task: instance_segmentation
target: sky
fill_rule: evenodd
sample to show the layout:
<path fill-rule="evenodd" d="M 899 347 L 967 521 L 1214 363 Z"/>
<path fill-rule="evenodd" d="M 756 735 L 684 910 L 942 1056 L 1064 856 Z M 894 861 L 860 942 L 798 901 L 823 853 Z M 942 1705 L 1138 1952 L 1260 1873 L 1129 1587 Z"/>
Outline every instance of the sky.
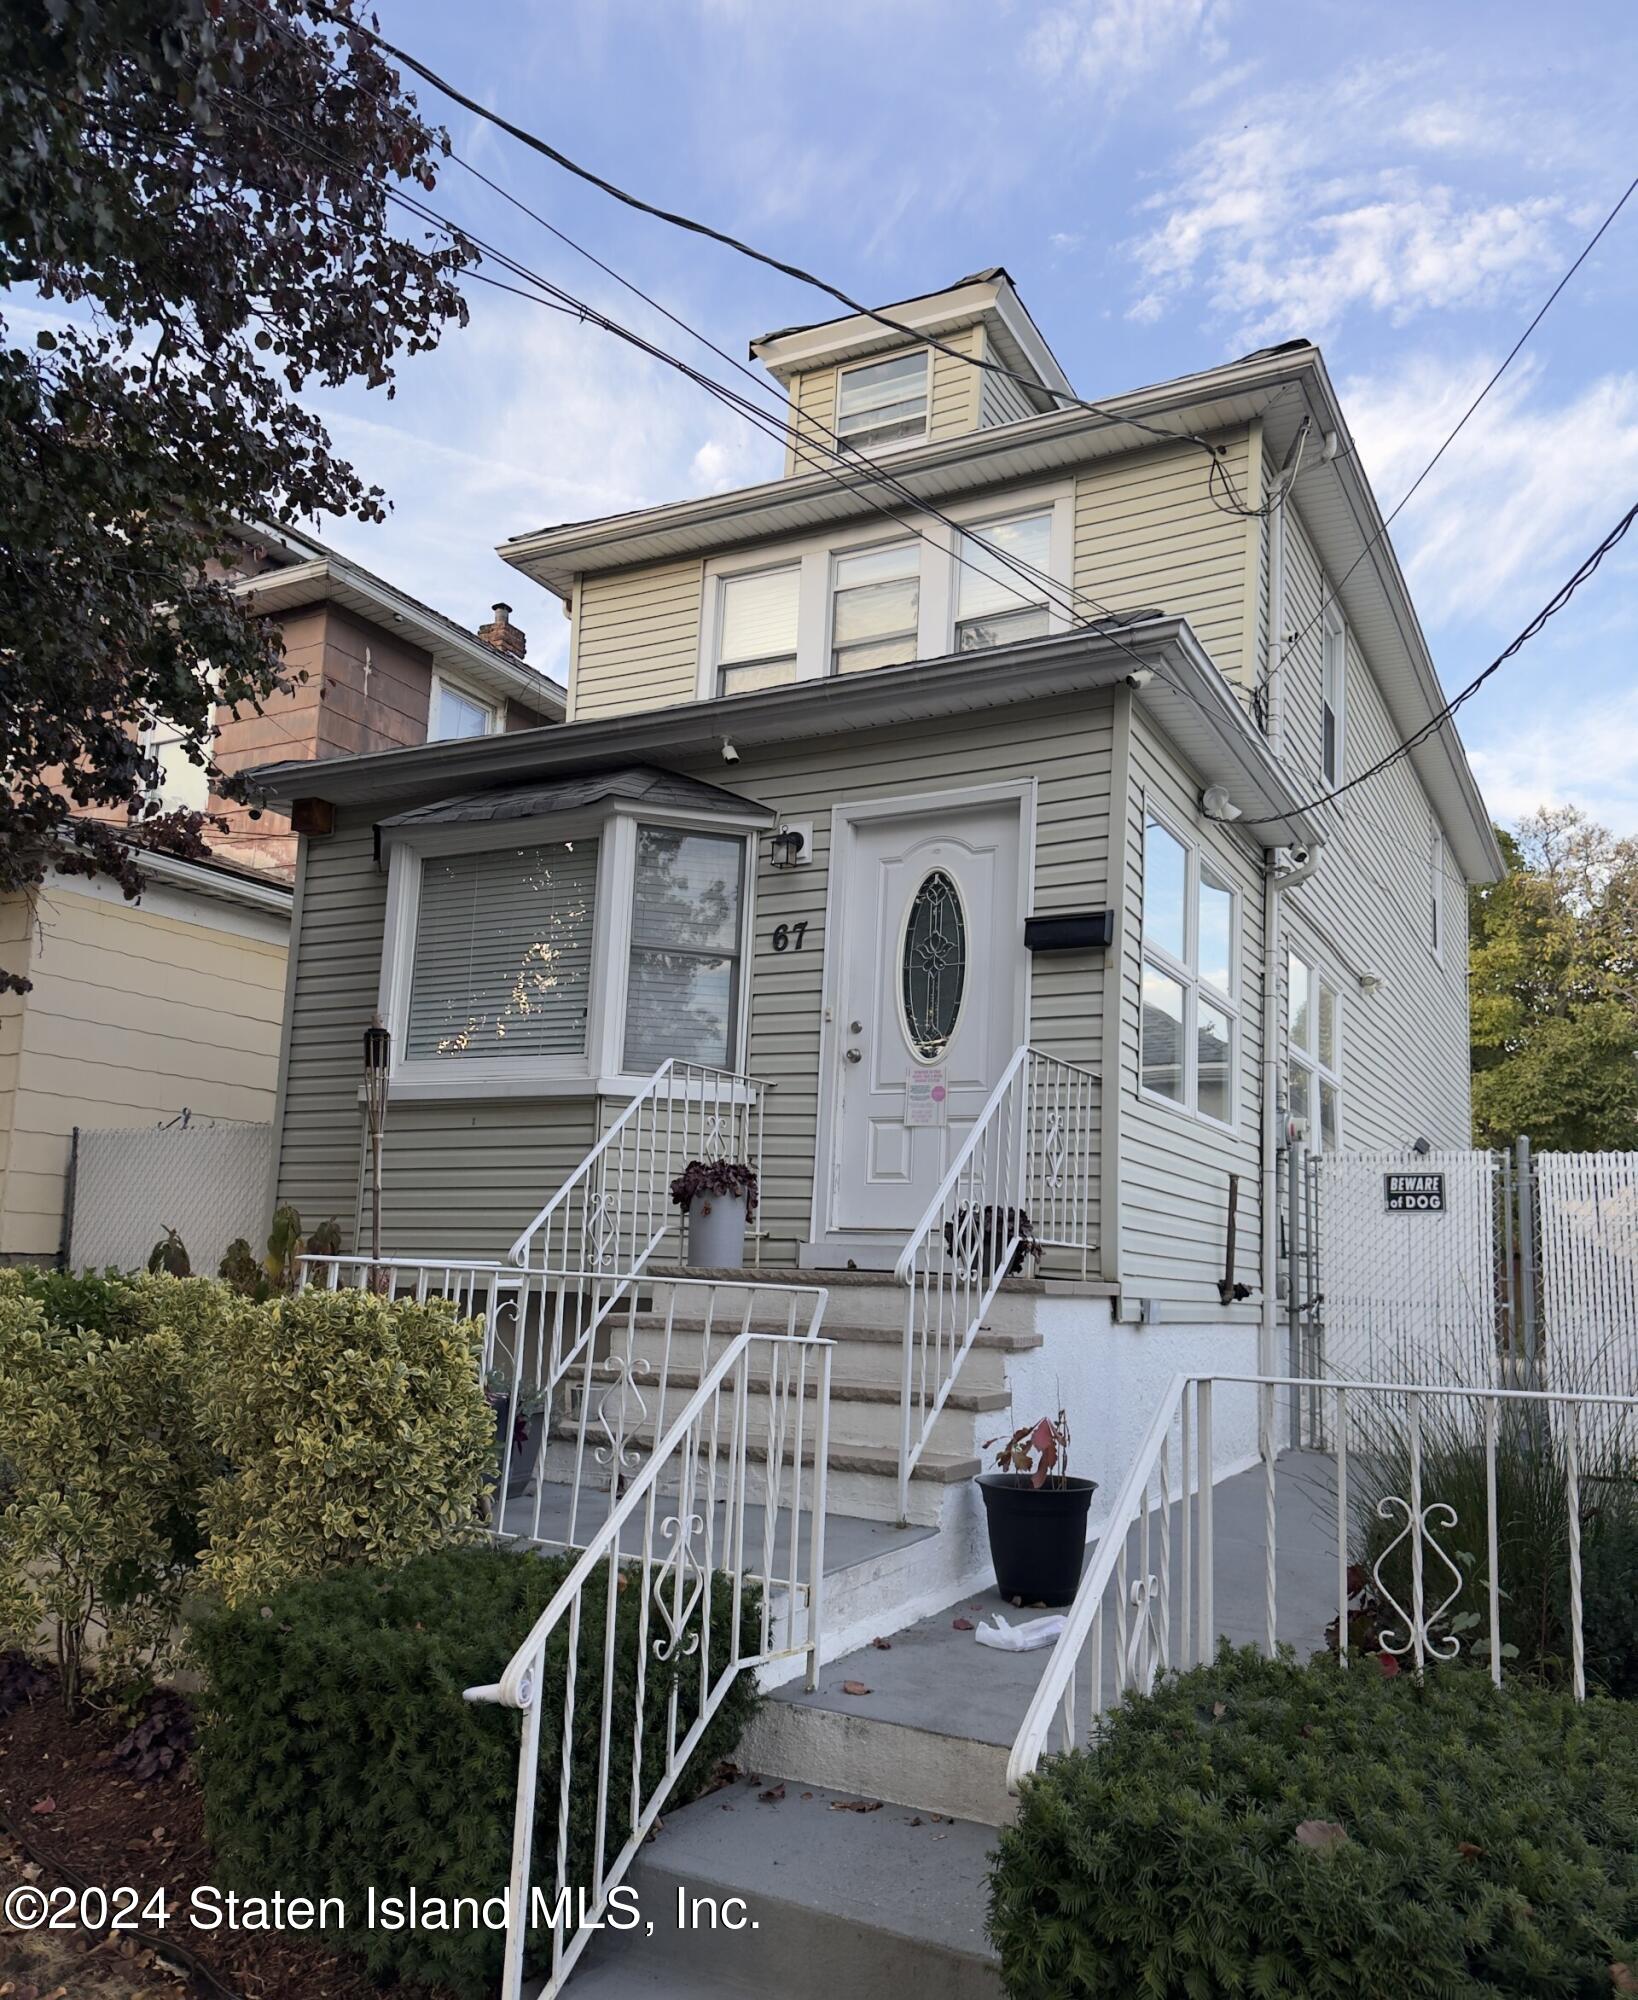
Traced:
<path fill-rule="evenodd" d="M 489 105 L 630 189 L 706 219 L 881 305 L 1004 263 L 1080 395 L 1107 396 L 1301 335 L 1320 343 L 1381 506 L 1394 505 L 1638 169 L 1638 12 L 1623 4 L 1340 4 L 1340 0 L 828 0 L 375 0 L 381 29 Z M 777 446 L 690 383 L 572 317 L 472 284 L 470 326 L 401 365 L 394 399 L 359 389 L 314 397 L 339 450 L 390 496 L 388 525 L 323 524 L 329 540 L 469 624 L 505 598 L 537 664 L 562 676 L 568 627 L 555 601 L 493 554 L 502 539 L 543 526 L 741 485 L 778 473 Z M 1447 691 L 1500 652 L 1638 495 L 1638 193 L 1392 531 Z M 1572 801 L 1624 833 L 1638 833 L 1638 529 L 1559 618 L 1467 706 L 1462 733 L 1493 814 L 1506 822 L 1542 803 Z M 615 204 L 418 83 L 423 109 L 447 123 L 456 152 L 741 359 L 751 336 L 840 312 L 822 294 Z M 700 363 L 727 368 L 453 163 L 432 201 L 516 258 Z"/>

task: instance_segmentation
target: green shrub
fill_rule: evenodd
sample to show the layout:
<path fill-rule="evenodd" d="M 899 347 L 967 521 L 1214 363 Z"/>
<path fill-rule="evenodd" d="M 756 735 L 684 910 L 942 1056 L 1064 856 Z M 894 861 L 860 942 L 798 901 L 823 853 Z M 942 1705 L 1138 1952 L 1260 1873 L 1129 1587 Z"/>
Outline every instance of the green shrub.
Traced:
<path fill-rule="evenodd" d="M 363 1955 L 372 1972 L 441 1985 L 478 2000 L 494 1993 L 502 1954 L 501 1934 L 473 1928 L 392 1932 L 362 1928 L 366 1888 L 396 1895 L 411 1885 L 441 1896 L 497 1897 L 507 1887 L 518 1766 L 519 1714 L 462 1700 L 463 1687 L 494 1681 L 571 1566 L 485 1546 L 442 1550 L 389 1573 L 361 1570 L 319 1577 L 208 1620 L 197 1636 L 210 1687 L 201 1718 L 201 1759 L 207 1826 L 219 1879 L 247 1893 L 286 1891 L 342 1897 L 349 1921 L 338 1941 Z M 638 1590 L 621 1587 L 616 1604 L 618 1659 L 609 1732 L 604 1733 L 602 1692 L 606 1570 L 600 1567 L 584 1601 L 574 1679 L 571 1880 L 589 1881 L 599 1758 L 610 1758 L 608 1856 L 627 1838 L 637 1692 Z M 544 1677 L 534 1879 L 549 1885 L 556 1853 L 568 1639 L 566 1620 L 550 1640 Z M 651 1783 L 664 1768 L 664 1717 L 675 1687 L 685 1725 L 699 1698 L 700 1653 L 665 1666 L 649 1651 L 644 1680 L 644 1778 Z M 678 1790 L 685 1797 L 736 1743 L 755 1704 L 753 1676 L 741 1673 L 702 1739 Z M 725 1657 L 733 1593 L 713 1590 L 708 1654 L 714 1673 Z M 747 1596 L 745 1642 L 754 1646 L 757 1611 Z"/>
<path fill-rule="evenodd" d="M 1507 1673 L 1525 1672 L 1560 1685 L 1570 1685 L 1573 1655 L 1569 1566 L 1569 1480 L 1562 1444 L 1539 1416 L 1505 1407 L 1498 1422 L 1495 1458 L 1500 1637 Z M 1456 1518 L 1438 1512 L 1429 1520 L 1432 1537 L 1456 1564 L 1463 1586 L 1449 1610 L 1432 1628 L 1435 1637 L 1453 1636 L 1461 1643 L 1457 1659 L 1489 1668 L 1487 1459 L 1482 1416 L 1472 1409 L 1434 1401 L 1425 1406 L 1419 1431 L 1423 1504 L 1443 1503 Z M 1590 1680 L 1612 1692 L 1638 1692 L 1638 1484 L 1633 1477 L 1590 1477 L 1584 1467 L 1579 1493 L 1584 1560 L 1583 1617 Z M 1405 1526 L 1405 1509 L 1387 1498 L 1411 1492 L 1410 1443 L 1404 1425 L 1392 1420 L 1374 1425 L 1363 1446 L 1350 1454 L 1355 1543 L 1364 1571 L 1381 1559 L 1383 1582 L 1401 1606 L 1412 1602 L 1410 1540 L 1388 1551 Z M 1374 1650 L 1384 1626 L 1404 1639 L 1404 1622 L 1383 1605 L 1355 1622 L 1354 1637 Z M 1425 1552 L 1425 1597 L 1430 1611 L 1448 1595 L 1454 1580 L 1436 1556 Z M 1623 1473 L 1618 1452 L 1606 1470 Z"/>
<path fill-rule="evenodd" d="M 10 1283 L 27 1296 L 39 1301 L 49 1323 L 62 1327 L 77 1327 L 118 1338 L 147 1329 L 152 1320 L 136 1281 L 114 1274 L 75 1273 L 32 1269 L 11 1272 Z"/>
<path fill-rule="evenodd" d="M 1372 1665 L 1296 1664 L 1225 1652 L 1214 1666 L 1181 1676 L 1116 1711 L 1097 1750 L 1048 1760 L 1025 1788 L 1016 1826 L 1003 1833 L 992 1873 L 991 1926 L 1012 2000 L 1072 2000 L 1072 1996 L 1308 1996 L 1315 2000 L 1401 2000 L 1418 1995 L 1610 1995 L 1613 1966 L 1638 1967 L 1638 1708 L 1597 1698 L 1580 1706 L 1563 1693 L 1521 1680 L 1497 1690 L 1479 1673 L 1385 1676 Z"/>
<path fill-rule="evenodd" d="M 6 1469 L 0 1516 L 0 1645 L 33 1650 L 42 1628 L 51 1631 L 66 1704 L 73 1709 L 83 1694 L 91 1667 L 106 1686 L 171 1662 L 183 1596 L 193 1576 L 199 1543 L 199 1503 L 215 1462 L 195 1423 L 191 1389 L 195 1360 L 191 1314 L 167 1315 L 154 1285 L 87 1279 L 43 1283 L 11 1277 L 0 1283 L 0 1461 Z M 52 1323 L 49 1307 L 78 1314 L 83 1324 Z"/>
<path fill-rule="evenodd" d="M 256 1305 L 239 1300 L 202 1356 L 196 1392 L 202 1430 L 231 1468 L 204 1496 L 201 1574 L 232 1603 L 300 1577 L 355 1563 L 397 1564 L 473 1527 L 493 1451 L 493 1418 L 478 1378 L 481 1327 L 441 1301 L 389 1301 L 354 1290 L 308 1292 Z"/>

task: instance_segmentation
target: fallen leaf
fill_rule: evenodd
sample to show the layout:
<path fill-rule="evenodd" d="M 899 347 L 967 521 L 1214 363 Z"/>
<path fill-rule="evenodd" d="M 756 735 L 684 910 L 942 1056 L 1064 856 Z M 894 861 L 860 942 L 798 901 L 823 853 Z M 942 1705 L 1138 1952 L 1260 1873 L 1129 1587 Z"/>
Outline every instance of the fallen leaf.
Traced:
<path fill-rule="evenodd" d="M 1307 1820 L 1298 1824 L 1294 1832 L 1296 1843 L 1318 1853 L 1329 1854 L 1349 1840 L 1346 1831 L 1340 1824 L 1321 1820 Z"/>
<path fill-rule="evenodd" d="M 46 1815 L 54 1812 L 57 1808 L 55 1797 L 47 1793 L 37 1800 L 30 1810 L 36 1815 Z"/>
<path fill-rule="evenodd" d="M 1609 1968 L 1613 1992 L 1620 1994 L 1638 1994 L 1638 1973 L 1628 1962 L 1612 1962 Z"/>
<path fill-rule="evenodd" d="M 1220 1719 L 1227 1714 L 1227 1704 L 1219 1700 L 1212 1704 L 1212 1714 L 1215 1719 Z"/>
<path fill-rule="evenodd" d="M 870 1641 L 872 1649 L 883 1651 L 891 1650 L 891 1641 L 883 1637 L 877 1636 Z"/>
<path fill-rule="evenodd" d="M 913 1827 L 918 1827 L 922 1825 L 924 1820 L 918 1815 L 911 1818 L 907 1823 Z"/>
<path fill-rule="evenodd" d="M 856 1799 L 852 1800 L 831 1800 L 829 1810 L 865 1814 L 882 1810 L 882 1802 L 878 1800 Z"/>
<path fill-rule="evenodd" d="M 869 1686 L 859 1681 L 850 1680 L 842 1683 L 841 1691 L 846 1695 L 853 1697 L 860 1697 L 869 1695 L 872 1691 Z"/>
<path fill-rule="evenodd" d="M 1390 1678 L 1397 1677 L 1401 1671 L 1398 1659 L 1392 1655 L 1385 1653 L 1379 1653 L 1376 1657 L 1380 1670 L 1384 1677 Z"/>
<path fill-rule="evenodd" d="M 1483 1857 L 1484 1851 L 1480 1846 L 1470 1842 L 1462 1841 L 1457 1844 L 1457 1852 L 1463 1859 L 1476 1859 Z"/>
<path fill-rule="evenodd" d="M 806 1801 L 810 1801 L 813 1797 L 812 1791 L 805 1791 L 801 1794 L 801 1798 Z"/>
<path fill-rule="evenodd" d="M 975 1630 L 974 1622 L 963 1616 L 958 1616 L 952 1622 L 952 1629 L 965 1632 Z"/>
<path fill-rule="evenodd" d="M 784 1782 L 759 1792 L 759 1798 L 760 1802 L 775 1803 L 783 1801 L 786 1795 L 786 1789 Z"/>

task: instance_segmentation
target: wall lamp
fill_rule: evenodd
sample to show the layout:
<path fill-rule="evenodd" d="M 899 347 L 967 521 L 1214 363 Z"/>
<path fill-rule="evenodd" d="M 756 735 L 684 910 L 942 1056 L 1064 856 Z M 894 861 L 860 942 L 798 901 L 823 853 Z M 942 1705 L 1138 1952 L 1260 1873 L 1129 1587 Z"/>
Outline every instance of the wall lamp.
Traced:
<path fill-rule="evenodd" d="M 811 823 L 793 822 L 782 822 L 770 836 L 770 860 L 775 869 L 788 869 L 804 865 L 811 861 L 812 837 Z"/>

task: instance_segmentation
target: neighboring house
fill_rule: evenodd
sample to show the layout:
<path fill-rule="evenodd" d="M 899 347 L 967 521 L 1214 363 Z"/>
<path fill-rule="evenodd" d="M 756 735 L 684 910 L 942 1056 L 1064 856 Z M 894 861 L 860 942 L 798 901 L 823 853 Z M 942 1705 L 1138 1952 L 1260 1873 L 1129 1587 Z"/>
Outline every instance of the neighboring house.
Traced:
<path fill-rule="evenodd" d="M 230 829 L 212 836 L 213 859 L 199 864 L 147 857 L 148 888 L 133 905 L 109 882 L 52 872 L 36 893 L 0 898 L 0 946 L 5 964 L 33 981 L 25 996 L 0 996 L 0 1262 L 48 1262 L 64 1254 L 72 1139 L 77 1128 L 152 1127 L 187 1111 L 197 1120 L 266 1122 L 274 1107 L 296 840 L 281 817 L 207 798 L 204 776 L 160 736 L 167 800 L 224 811 Z M 522 660 L 524 638 L 503 613 L 477 637 L 304 536 L 247 529 L 246 577 L 234 587 L 281 627 L 290 670 L 308 675 L 258 716 L 218 711 L 218 756 L 230 772 L 278 751 L 305 760 L 424 742 L 430 731 L 450 737 L 556 720 L 564 709 L 561 689 Z M 259 1214 L 243 1218 L 251 1234 L 264 1222 Z"/>
<path fill-rule="evenodd" d="M 276 1140 L 278 1194 L 312 1213 L 364 1213 L 356 1038 L 378 1007 L 394 1035 L 385 1174 L 386 1243 L 399 1253 L 498 1259 L 665 1058 L 706 1062 L 763 1082 L 763 1269 L 890 1272 L 1012 1055 L 1024 1043 L 1101 1077 L 1095 1102 L 1041 1140 L 1075 1152 L 1087 1193 L 1074 1256 L 1054 1259 L 1114 1357 L 1141 1326 L 1149 1378 L 1200 1360 L 1253 1367 L 1272 1332 L 1277 1248 L 1271 1193 L 1290 1117 L 1314 1147 L 1464 1147 L 1469 1135 L 1464 889 L 1501 871 L 1492 829 L 1454 729 L 1445 728 L 1333 807 L 1312 802 L 1433 719 L 1443 702 L 1434 668 L 1319 350 L 1301 340 L 1084 409 L 1061 403 L 1068 384 L 1002 270 L 890 309 L 946 354 L 860 315 L 767 336 L 751 350 L 789 392 L 793 435 L 784 476 L 768 484 L 517 536 L 500 553 L 572 612 L 566 726 L 261 772 L 263 793 L 329 830 L 303 840 Z M 876 458 L 899 491 L 825 460 L 830 437 Z"/>

